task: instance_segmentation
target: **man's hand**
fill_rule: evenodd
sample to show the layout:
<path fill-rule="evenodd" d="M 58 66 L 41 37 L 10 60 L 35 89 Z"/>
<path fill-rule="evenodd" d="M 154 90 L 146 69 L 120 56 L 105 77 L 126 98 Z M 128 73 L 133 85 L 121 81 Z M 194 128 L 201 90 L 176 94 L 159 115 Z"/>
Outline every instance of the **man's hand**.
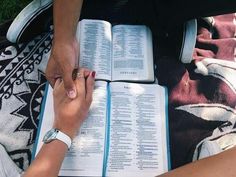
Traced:
<path fill-rule="evenodd" d="M 53 88 L 57 79 L 57 78 L 62 77 L 67 95 L 72 99 L 76 97 L 76 87 L 73 81 L 72 77 L 72 73 L 74 69 L 78 67 L 79 57 L 79 47 L 78 43 L 76 39 L 74 39 L 70 41 L 69 40 L 65 41 L 66 40 L 60 41 L 54 41 L 50 58 L 49 59 L 46 71 L 46 75 L 47 79 Z"/>
<path fill-rule="evenodd" d="M 86 117 L 92 100 L 92 95 L 94 87 L 94 81 L 95 73 L 85 69 L 80 69 L 76 79 L 74 81 L 77 92 L 77 94 L 76 98 L 72 99 L 68 98 L 68 97 L 65 92 L 64 86 L 64 82 L 59 79 L 57 79 L 55 84 L 53 93 L 54 103 L 54 110 L 55 114 L 54 127 L 60 130 L 68 135 L 72 138 L 76 135 L 82 123 Z"/>
<path fill-rule="evenodd" d="M 46 76 L 52 87 L 54 87 L 55 82 L 57 78 L 62 77 L 67 94 L 71 98 L 76 98 L 76 88 L 73 82 L 72 77 L 72 70 L 78 67 L 79 55 L 78 40 L 77 42 L 76 37 L 77 25 L 79 20 L 81 8 L 82 8 L 83 0 L 53 0 L 53 14 L 54 34 L 53 45 L 51 54 L 46 71 Z"/>

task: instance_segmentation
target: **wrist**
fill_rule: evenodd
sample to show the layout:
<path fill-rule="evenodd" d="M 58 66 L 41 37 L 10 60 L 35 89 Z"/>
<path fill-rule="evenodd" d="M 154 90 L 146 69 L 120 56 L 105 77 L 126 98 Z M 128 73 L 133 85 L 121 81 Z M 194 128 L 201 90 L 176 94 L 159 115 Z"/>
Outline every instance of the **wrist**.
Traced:
<path fill-rule="evenodd" d="M 53 39 L 53 45 L 57 45 L 58 44 L 62 45 L 67 44 L 71 44 L 69 45 L 73 44 L 73 43 L 76 38 L 76 36 L 75 35 L 71 35 L 67 34 L 69 35 L 55 35 Z"/>
<path fill-rule="evenodd" d="M 53 127 L 55 129 L 57 129 L 62 132 L 68 136 L 73 140 L 77 134 L 78 130 L 74 128 L 71 126 L 67 127 L 58 125 L 56 122 Z"/>
<path fill-rule="evenodd" d="M 65 129 L 61 128 L 53 127 L 53 128 L 57 129 L 71 138 L 72 141 L 75 137 L 77 133 L 76 131 L 70 130 L 63 128 Z"/>
<path fill-rule="evenodd" d="M 79 45 L 77 39 L 75 37 L 69 38 L 71 37 L 62 37 L 58 38 L 54 38 L 53 41 L 52 50 L 52 54 L 56 54 L 56 56 L 59 52 L 62 55 L 68 54 L 69 51 L 71 55 L 72 54 L 75 54 L 79 52 Z M 63 51 L 65 52 L 62 52 Z"/>
<path fill-rule="evenodd" d="M 61 34 L 58 32 L 59 33 L 54 33 L 53 44 L 54 45 L 60 44 L 61 45 L 65 45 L 69 44 L 70 45 L 74 43 L 76 39 L 76 35 L 74 34 Z"/>
<path fill-rule="evenodd" d="M 53 141 L 58 140 L 62 142 L 67 145 L 68 149 L 71 147 L 72 141 L 72 140 L 68 135 L 57 129 L 54 128 L 50 130 L 44 135 L 43 142 L 46 144 L 51 143 Z"/>

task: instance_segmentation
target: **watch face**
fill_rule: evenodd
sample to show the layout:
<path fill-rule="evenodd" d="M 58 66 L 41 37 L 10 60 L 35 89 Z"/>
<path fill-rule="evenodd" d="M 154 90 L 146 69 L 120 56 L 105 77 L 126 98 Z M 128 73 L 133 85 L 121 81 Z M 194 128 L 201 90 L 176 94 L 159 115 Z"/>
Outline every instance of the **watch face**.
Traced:
<path fill-rule="evenodd" d="M 46 133 L 43 139 L 44 144 L 45 143 L 48 143 L 55 139 L 58 132 L 58 130 L 54 129 L 52 129 Z"/>

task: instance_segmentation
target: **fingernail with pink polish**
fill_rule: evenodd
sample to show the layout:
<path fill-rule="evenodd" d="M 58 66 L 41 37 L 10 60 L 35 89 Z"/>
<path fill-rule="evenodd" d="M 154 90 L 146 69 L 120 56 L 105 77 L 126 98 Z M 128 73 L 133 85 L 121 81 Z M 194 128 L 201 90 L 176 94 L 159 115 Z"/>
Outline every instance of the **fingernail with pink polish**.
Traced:
<path fill-rule="evenodd" d="M 69 90 L 71 91 L 67 92 L 68 96 L 73 99 L 74 98 L 76 97 L 76 93 L 75 90 Z"/>
<path fill-rule="evenodd" d="M 96 72 L 94 70 L 92 73 L 92 77 L 95 78 Z"/>

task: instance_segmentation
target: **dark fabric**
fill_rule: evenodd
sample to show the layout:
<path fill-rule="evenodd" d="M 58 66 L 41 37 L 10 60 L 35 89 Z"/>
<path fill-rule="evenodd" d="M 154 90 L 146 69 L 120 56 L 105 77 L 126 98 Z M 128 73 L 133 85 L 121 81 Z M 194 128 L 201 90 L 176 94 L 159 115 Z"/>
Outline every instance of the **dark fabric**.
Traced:
<path fill-rule="evenodd" d="M 12 20 L 8 20 L 4 22 L 5 23 L 0 24 L 0 36 L 5 36 L 9 27 L 12 22 Z"/>
<path fill-rule="evenodd" d="M 231 13 L 235 12 L 236 8 L 236 0 L 228 0 L 227 2 L 223 0 L 187 0 L 147 0 L 149 1 L 141 0 L 102 0 L 96 1 L 90 0 L 86 0 L 83 5 L 81 18 L 96 18 L 100 19 L 107 20 L 113 23 L 138 23 L 138 24 L 142 23 L 150 26 L 155 25 L 159 26 L 162 25 L 167 26 L 171 25 L 175 26 L 188 20 L 195 18 Z"/>
<path fill-rule="evenodd" d="M 12 20 L 8 20 L 8 21 L 3 22 L 5 23 L 0 24 L 0 50 L 10 45 L 10 43 L 6 38 L 6 34 L 9 27 L 12 22 Z"/>
<path fill-rule="evenodd" d="M 213 16 L 230 13 L 232 13 L 236 11 L 236 1 L 234 0 L 226 0 L 228 1 L 220 0 L 154 0 L 155 5 L 159 22 L 165 26 L 171 27 L 174 31 L 173 27 L 175 27 L 179 25 L 177 24 L 182 24 L 186 21 L 195 18 Z"/>

